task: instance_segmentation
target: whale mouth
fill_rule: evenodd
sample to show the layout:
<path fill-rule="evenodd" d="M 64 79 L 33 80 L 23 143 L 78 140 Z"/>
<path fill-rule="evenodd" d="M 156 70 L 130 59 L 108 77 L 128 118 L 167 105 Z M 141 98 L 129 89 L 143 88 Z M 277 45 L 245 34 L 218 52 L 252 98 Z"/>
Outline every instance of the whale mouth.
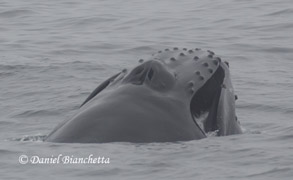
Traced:
<path fill-rule="evenodd" d="M 219 127 L 217 117 L 217 111 L 220 97 L 221 93 L 221 90 L 225 75 L 224 69 L 220 66 L 219 67 L 210 79 L 196 92 L 192 98 L 190 105 L 190 110 L 195 123 L 202 131 L 205 134 L 209 132 L 215 131 L 219 129 Z"/>

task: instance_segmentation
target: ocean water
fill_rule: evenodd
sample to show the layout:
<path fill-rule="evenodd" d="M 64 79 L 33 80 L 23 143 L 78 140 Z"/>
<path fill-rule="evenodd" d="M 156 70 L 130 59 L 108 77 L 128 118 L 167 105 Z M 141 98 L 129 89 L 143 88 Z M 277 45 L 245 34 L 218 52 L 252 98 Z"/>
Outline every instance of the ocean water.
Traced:
<path fill-rule="evenodd" d="M 0 0 L 0 7 L 0 179 L 162 179 L 201 179 L 206 180 L 249 179 L 280 179 L 289 180 L 293 178 L 293 72 L 293 4 L 291 0 L 230 0 L 222 1 L 208 0 L 204 1 L 194 0 L 177 1 L 173 0 L 143 0 L 139 1 L 131 0 L 126 1 L 118 0 L 58 0 L 44 1 Z M 128 68 L 137 65 L 138 59 L 147 57 L 159 50 L 176 46 L 180 47 L 210 49 L 225 60 L 229 61 L 233 84 L 239 98 L 236 103 L 238 118 L 245 130 L 245 134 L 222 137 L 209 137 L 205 139 L 186 142 L 141 144 L 121 143 L 93 144 L 63 144 L 42 142 L 42 140 L 57 124 L 73 115 L 79 106 L 97 85 L 110 76 L 124 68 Z M 75 158 L 90 158 L 104 158 L 109 161 L 102 163 L 74 163 Z M 33 163 L 33 157 L 59 159 L 53 163 Z M 64 163 L 64 158 L 72 159 L 72 163 Z"/>

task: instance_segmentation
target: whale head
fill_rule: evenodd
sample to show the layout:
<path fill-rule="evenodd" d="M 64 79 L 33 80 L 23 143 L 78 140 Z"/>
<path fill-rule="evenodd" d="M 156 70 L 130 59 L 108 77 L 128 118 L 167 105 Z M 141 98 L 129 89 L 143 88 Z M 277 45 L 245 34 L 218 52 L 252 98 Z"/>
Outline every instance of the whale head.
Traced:
<path fill-rule="evenodd" d="M 211 51 L 205 51 L 198 49 L 184 49 L 175 48 L 159 51 L 146 60 L 139 60 L 139 65 L 135 67 L 130 71 L 124 70 L 111 77 L 99 85 L 83 103 L 75 116 L 60 125 L 48 136 L 47 141 L 60 142 L 113 142 L 117 141 L 136 142 L 164 142 L 200 139 L 206 137 L 207 133 L 215 131 L 219 135 L 225 135 L 241 133 L 240 126 L 236 119 L 235 110 L 235 103 L 234 92 L 230 78 L 228 63 L 224 62 Z"/>

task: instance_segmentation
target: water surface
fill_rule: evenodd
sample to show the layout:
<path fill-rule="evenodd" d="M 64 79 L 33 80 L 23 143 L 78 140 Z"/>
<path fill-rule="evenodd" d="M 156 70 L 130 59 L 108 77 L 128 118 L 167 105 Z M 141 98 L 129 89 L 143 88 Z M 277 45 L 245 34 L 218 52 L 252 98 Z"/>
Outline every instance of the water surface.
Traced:
<path fill-rule="evenodd" d="M 0 101 L 0 174 L 1 179 L 82 179 L 226 179 L 291 179 L 293 175 L 293 98 L 292 94 L 293 80 L 293 3 L 289 0 L 234 0 L 218 1 L 210 0 L 204 1 L 192 0 L 178 1 L 130 0 L 126 1 L 118 0 L 86 0 L 16 1 L 1 0 L 0 5 L 0 78 L 1 82 Z M 225 137 L 211 137 L 196 141 L 172 143 L 137 144 L 125 143 L 91 144 L 59 144 L 42 142 L 42 138 L 50 132 L 57 124 L 73 115 L 84 100 L 98 84 L 121 69 L 135 66 L 139 58 L 145 58 L 161 49 L 175 47 L 211 49 L 229 63 L 235 90 L 238 95 L 237 108 L 238 119 L 246 130 L 245 134 Z M 110 158 L 110 164 L 30 164 L 22 165 L 18 161 L 20 155 L 47 157 L 60 156 L 88 157 L 92 153 L 95 157 L 102 156 Z"/>

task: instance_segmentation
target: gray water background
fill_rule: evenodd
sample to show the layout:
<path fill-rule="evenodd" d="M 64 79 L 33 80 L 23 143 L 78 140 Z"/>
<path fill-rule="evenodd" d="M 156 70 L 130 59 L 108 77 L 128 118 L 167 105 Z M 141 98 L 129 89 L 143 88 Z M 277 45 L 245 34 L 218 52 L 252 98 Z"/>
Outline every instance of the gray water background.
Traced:
<path fill-rule="evenodd" d="M 34 0 L 30 1 L 16 0 L 0 0 L 0 161 L 0 179 L 156 179 L 215 179 L 219 180 L 234 179 L 293 179 L 293 99 L 292 95 L 293 85 L 293 2 L 289 0 L 228 0 L 222 1 L 208 0 L 204 1 L 194 0 L 175 1 L 169 0 L 140 0 L 86 0 L 82 1 L 72 0 Z M 237 103 L 237 116 L 246 132 L 241 135 L 218 137 L 211 136 L 205 139 L 187 142 L 139 144 L 123 143 L 93 144 L 59 144 L 42 142 L 42 138 L 50 132 L 57 124 L 73 115 L 83 101 L 98 84 L 121 69 L 136 66 L 139 58 L 145 58 L 159 50 L 176 46 L 180 47 L 210 49 L 225 60 L 229 61 L 233 84 L 239 99 Z M 47 157 L 58 156 L 59 154 L 77 157 L 86 157 L 90 155 L 110 157 L 110 164 L 20 164 L 18 160 L 20 155 Z"/>

